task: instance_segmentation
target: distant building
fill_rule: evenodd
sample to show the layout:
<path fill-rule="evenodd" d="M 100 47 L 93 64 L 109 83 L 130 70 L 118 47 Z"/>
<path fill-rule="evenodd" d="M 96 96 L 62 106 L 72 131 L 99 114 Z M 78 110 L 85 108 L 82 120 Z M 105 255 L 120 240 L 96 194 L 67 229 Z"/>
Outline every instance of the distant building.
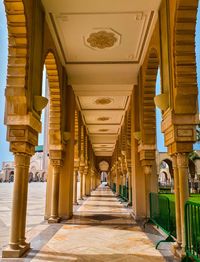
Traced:
<path fill-rule="evenodd" d="M 43 147 L 42 145 L 35 147 L 35 155 L 32 157 L 31 158 L 29 172 L 29 182 L 46 181 L 47 177 L 47 171 L 48 157 L 46 153 L 43 153 Z M 0 172 L 0 181 L 3 182 L 13 182 L 14 180 L 14 162 L 10 161 L 8 162 L 3 162 L 2 165 L 2 169 Z"/>

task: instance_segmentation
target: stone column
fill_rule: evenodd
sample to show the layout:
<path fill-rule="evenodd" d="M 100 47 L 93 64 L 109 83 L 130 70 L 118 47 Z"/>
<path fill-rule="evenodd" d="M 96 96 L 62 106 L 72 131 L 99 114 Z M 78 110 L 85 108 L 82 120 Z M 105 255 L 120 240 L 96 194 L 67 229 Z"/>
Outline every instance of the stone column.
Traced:
<path fill-rule="evenodd" d="M 93 191 L 93 173 L 92 171 L 91 178 L 91 191 Z"/>
<path fill-rule="evenodd" d="M 128 170 L 128 179 L 129 193 L 129 204 L 130 206 L 132 202 L 131 195 L 132 195 L 131 192 L 132 191 L 131 184 L 131 180 L 132 182 L 131 177 L 131 172 L 132 171 Z"/>
<path fill-rule="evenodd" d="M 80 165 L 79 169 L 80 181 L 80 189 L 79 187 L 80 192 L 79 196 L 79 200 L 82 200 L 83 198 L 83 179 L 84 165 Z"/>
<path fill-rule="evenodd" d="M 176 221 L 176 236 L 177 240 L 175 245 L 174 246 L 175 248 L 179 248 L 181 245 L 182 240 L 181 231 L 181 224 L 180 207 L 180 194 L 179 179 L 179 175 L 177 165 L 177 155 L 173 155 L 172 158 L 173 167 L 174 173 L 174 185 L 175 199 L 175 203 Z"/>
<path fill-rule="evenodd" d="M 85 191 L 87 197 L 88 196 L 91 194 L 91 171 L 89 170 L 86 176 L 86 193 Z"/>
<path fill-rule="evenodd" d="M 180 202 L 180 210 L 181 224 L 182 242 L 182 250 L 184 253 L 185 249 L 185 232 L 184 213 L 184 207 L 187 200 L 188 202 L 189 198 L 189 193 L 188 174 L 188 154 L 186 153 L 178 153 L 177 156 L 177 164 L 178 170 L 179 178 Z"/>
<path fill-rule="evenodd" d="M 21 218 L 22 210 L 21 205 L 23 196 L 22 192 L 22 188 L 26 184 L 22 182 L 23 177 L 24 179 L 25 169 L 25 155 L 20 153 L 16 153 L 15 156 L 15 163 L 14 182 L 13 197 L 12 208 L 11 225 L 11 229 L 10 242 L 9 244 L 11 249 L 19 249 L 20 239 L 19 240 L 20 234 L 20 228 L 21 222 L 22 216 Z"/>
<path fill-rule="evenodd" d="M 52 190 L 51 207 L 51 214 L 49 219 L 48 220 L 49 223 L 57 223 L 61 220 L 60 219 L 58 215 L 58 211 L 59 195 L 59 185 L 60 177 L 61 161 L 59 160 L 51 160 L 53 168 L 52 186 Z"/>
<path fill-rule="evenodd" d="M 74 187 L 73 200 L 73 204 L 76 205 L 77 205 L 77 182 L 78 168 L 74 168 Z"/>
<path fill-rule="evenodd" d="M 29 172 L 30 160 L 30 156 L 28 155 L 27 154 L 24 158 L 24 172 L 22 178 L 21 176 L 22 188 L 22 197 L 21 210 L 21 214 L 20 231 L 20 238 L 19 236 L 20 241 L 20 245 L 25 246 L 29 246 L 30 248 L 30 244 L 28 243 L 26 243 L 26 239 L 25 235 L 26 231 L 26 220 L 27 204 L 28 190 Z"/>
<path fill-rule="evenodd" d="M 150 215 L 150 207 L 149 198 L 149 194 L 151 191 L 151 178 L 152 170 L 152 166 L 148 165 L 144 166 L 143 166 L 145 178 L 145 196 L 146 212 L 146 217 L 149 217 Z"/>
<path fill-rule="evenodd" d="M 116 168 L 116 196 L 120 195 L 119 194 L 119 190 L 120 180 L 120 176 L 119 171 L 117 165 Z"/>
<path fill-rule="evenodd" d="M 83 172 L 83 175 L 82 188 L 83 186 L 82 191 L 82 195 L 85 196 L 86 196 L 86 174 L 87 173 Z"/>
<path fill-rule="evenodd" d="M 19 257 L 30 248 L 30 244 L 25 241 L 26 216 L 27 204 L 28 180 L 28 173 L 30 162 L 30 155 L 23 153 L 14 153 L 14 158 L 15 166 L 14 177 L 13 200 L 12 205 L 11 228 L 10 236 L 9 247 L 2 251 L 2 258 L 6 258 L 10 257 L 11 258 Z"/>

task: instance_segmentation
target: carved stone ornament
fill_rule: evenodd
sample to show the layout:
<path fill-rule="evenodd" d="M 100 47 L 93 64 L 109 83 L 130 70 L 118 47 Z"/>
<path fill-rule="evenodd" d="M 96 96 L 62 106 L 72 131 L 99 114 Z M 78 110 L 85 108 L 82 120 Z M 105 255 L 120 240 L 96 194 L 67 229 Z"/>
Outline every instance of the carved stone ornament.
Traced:
<path fill-rule="evenodd" d="M 187 168 L 188 166 L 188 153 L 178 153 L 177 156 L 177 167 L 182 168 Z"/>
<path fill-rule="evenodd" d="M 117 41 L 117 39 L 114 33 L 105 31 L 102 30 L 102 31 L 91 33 L 87 41 L 90 45 L 92 47 L 100 49 L 103 49 L 112 47 Z"/>

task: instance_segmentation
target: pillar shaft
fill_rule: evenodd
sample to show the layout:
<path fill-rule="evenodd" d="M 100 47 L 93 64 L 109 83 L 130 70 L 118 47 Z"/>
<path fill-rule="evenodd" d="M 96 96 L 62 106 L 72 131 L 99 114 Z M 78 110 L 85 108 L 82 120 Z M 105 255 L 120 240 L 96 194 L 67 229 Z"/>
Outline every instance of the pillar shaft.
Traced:
<path fill-rule="evenodd" d="M 116 194 L 118 197 L 119 194 L 119 190 L 120 180 L 120 176 L 117 166 L 116 168 Z"/>
<path fill-rule="evenodd" d="M 20 235 L 19 240 L 20 238 L 20 244 L 23 245 L 27 245 L 25 236 L 26 228 L 26 221 L 27 203 L 28 189 L 29 171 L 30 160 L 30 156 L 26 156 L 25 159 L 25 166 L 22 178 L 21 177 L 22 183 L 22 197 L 21 210 L 21 214 L 20 231 Z"/>
<path fill-rule="evenodd" d="M 77 176 L 78 170 L 74 170 L 74 188 L 73 199 L 73 203 L 76 204 L 77 204 Z"/>
<path fill-rule="evenodd" d="M 12 206 L 11 227 L 10 242 L 9 244 L 11 249 L 19 249 L 20 239 L 22 235 L 21 232 L 22 226 L 25 222 L 26 221 L 22 216 L 22 212 L 26 217 L 26 209 L 24 205 L 26 201 L 23 200 L 24 195 L 27 201 L 27 196 L 25 196 L 25 192 L 27 195 L 27 190 L 23 190 L 25 186 L 25 182 L 21 180 L 26 176 L 24 176 L 25 172 L 25 163 L 26 155 L 22 153 L 16 153 L 15 156 L 15 169 L 14 182 L 13 199 Z M 23 210 L 22 207 L 22 200 L 23 202 Z M 21 224 L 21 220 L 23 220 L 22 222 Z"/>
<path fill-rule="evenodd" d="M 172 157 L 173 164 L 174 176 L 174 185 L 175 199 L 175 203 L 176 221 L 176 231 L 177 245 L 180 246 L 182 241 L 181 230 L 181 224 L 180 207 L 180 194 L 179 179 L 179 175 L 177 165 L 177 157 L 178 156 L 174 155 Z"/>
<path fill-rule="evenodd" d="M 83 175 L 82 186 L 83 187 L 82 190 L 82 195 L 85 196 L 86 194 L 86 174 L 84 171 Z"/>
<path fill-rule="evenodd" d="M 152 166 L 144 166 L 143 169 L 144 167 L 145 183 L 145 197 L 146 213 L 146 217 L 149 217 L 150 215 L 150 207 L 149 198 L 149 194 L 151 191 L 151 178 L 152 170 Z"/>
<path fill-rule="evenodd" d="M 55 223 L 59 221 L 58 212 L 59 194 L 59 186 L 60 170 L 60 166 L 53 166 L 53 170 L 52 185 L 52 192 L 51 209 L 51 216 L 49 220 L 50 223 Z"/>
<path fill-rule="evenodd" d="M 177 156 L 177 163 L 179 176 L 180 194 L 180 207 L 181 225 L 182 241 L 182 245 L 183 251 L 185 248 L 185 232 L 184 213 L 184 207 L 187 200 L 188 202 L 189 198 L 189 194 L 188 175 L 188 154 L 184 153 L 178 153 Z"/>
<path fill-rule="evenodd" d="M 132 191 L 131 184 L 131 172 L 128 171 L 128 180 L 129 194 L 129 203 L 130 205 L 132 203 L 131 194 L 132 196 L 131 191 Z"/>
<path fill-rule="evenodd" d="M 80 192 L 79 196 L 79 200 L 81 200 L 83 196 L 83 172 L 81 171 L 79 171 L 80 177 L 80 184 L 79 188 Z"/>

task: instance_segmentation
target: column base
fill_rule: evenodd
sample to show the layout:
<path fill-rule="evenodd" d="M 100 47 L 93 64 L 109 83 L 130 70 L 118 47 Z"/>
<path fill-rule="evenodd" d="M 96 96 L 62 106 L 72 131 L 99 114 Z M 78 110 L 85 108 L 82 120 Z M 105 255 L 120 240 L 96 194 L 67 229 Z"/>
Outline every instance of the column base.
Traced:
<path fill-rule="evenodd" d="M 182 260 L 186 255 L 185 251 L 184 250 L 179 243 L 176 242 L 175 244 L 171 245 L 171 250 L 172 254 Z"/>
<path fill-rule="evenodd" d="M 53 223 L 51 224 L 55 223 L 59 223 L 61 219 L 62 218 L 56 217 L 58 218 L 54 218 L 50 217 L 48 220 L 49 225 L 50 224 Z"/>
<path fill-rule="evenodd" d="M 78 202 L 74 202 L 73 205 L 78 205 Z"/>
<path fill-rule="evenodd" d="M 18 250 L 17 248 L 16 250 L 9 247 L 9 246 L 2 250 L 2 258 L 19 258 L 30 249 L 30 243 L 26 243 L 28 244 L 21 246 L 23 245 L 20 245 Z"/>

